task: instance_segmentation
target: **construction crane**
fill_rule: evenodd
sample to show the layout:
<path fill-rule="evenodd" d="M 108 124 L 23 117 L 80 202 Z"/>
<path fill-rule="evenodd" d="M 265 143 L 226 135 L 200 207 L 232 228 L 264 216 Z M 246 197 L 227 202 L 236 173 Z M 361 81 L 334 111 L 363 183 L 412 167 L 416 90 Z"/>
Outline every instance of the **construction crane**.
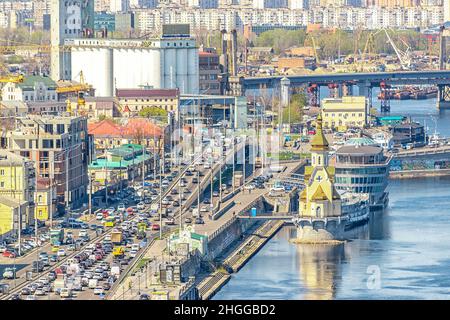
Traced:
<path fill-rule="evenodd" d="M 56 92 L 65 94 L 66 93 L 76 93 L 77 95 L 77 107 L 84 107 L 85 105 L 85 99 L 84 97 L 85 93 L 91 90 L 91 86 L 86 83 L 85 82 L 84 76 L 82 71 L 80 71 L 78 75 L 74 78 L 79 77 L 79 83 L 77 84 L 73 84 L 66 86 L 61 86 L 56 89 Z M 66 99 L 67 107 L 68 107 L 67 112 L 72 113 L 71 107 L 69 102 L 71 101 L 67 100 Z"/>
<path fill-rule="evenodd" d="M 393 48 L 398 58 L 402 68 L 407 70 L 411 68 L 411 62 L 410 51 L 409 45 L 406 50 L 405 52 L 401 50 L 397 47 L 389 34 L 386 29 L 383 29 L 387 37 L 389 42 Z"/>
<path fill-rule="evenodd" d="M 316 47 L 316 45 L 315 38 L 311 35 L 312 46 L 314 54 L 316 60 L 316 64 L 320 64 L 320 62 Z"/>

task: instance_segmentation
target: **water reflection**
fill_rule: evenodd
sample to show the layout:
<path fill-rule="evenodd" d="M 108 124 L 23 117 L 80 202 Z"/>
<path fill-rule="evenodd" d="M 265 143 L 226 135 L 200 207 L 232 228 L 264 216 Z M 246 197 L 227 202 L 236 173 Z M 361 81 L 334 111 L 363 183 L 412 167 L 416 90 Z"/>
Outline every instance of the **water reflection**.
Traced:
<path fill-rule="evenodd" d="M 296 258 L 298 259 L 300 269 L 299 271 L 300 279 L 307 290 L 302 298 L 309 300 L 315 300 L 334 299 L 338 286 L 342 279 L 342 272 L 341 265 L 345 259 L 345 255 L 344 244 L 332 245 L 300 244 L 296 246 L 297 250 Z"/>

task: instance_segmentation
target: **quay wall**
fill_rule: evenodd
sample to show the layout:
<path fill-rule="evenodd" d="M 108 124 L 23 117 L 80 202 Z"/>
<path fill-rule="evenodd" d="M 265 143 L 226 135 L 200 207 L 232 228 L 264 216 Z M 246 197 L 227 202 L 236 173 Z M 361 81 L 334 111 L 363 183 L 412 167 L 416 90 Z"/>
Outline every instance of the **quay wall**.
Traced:
<path fill-rule="evenodd" d="M 412 178 L 433 177 L 446 176 L 450 176 L 450 169 L 433 169 L 431 170 L 428 169 L 424 170 L 411 170 L 391 171 L 388 178 L 393 179 L 405 179 Z"/>

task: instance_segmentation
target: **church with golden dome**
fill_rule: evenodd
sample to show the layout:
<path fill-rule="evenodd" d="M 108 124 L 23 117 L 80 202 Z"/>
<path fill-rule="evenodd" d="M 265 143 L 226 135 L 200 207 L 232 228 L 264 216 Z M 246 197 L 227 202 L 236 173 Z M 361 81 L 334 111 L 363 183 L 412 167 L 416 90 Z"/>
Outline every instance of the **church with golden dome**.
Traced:
<path fill-rule="evenodd" d="M 368 205 L 366 206 L 368 195 L 360 194 L 338 193 L 334 185 L 335 173 L 335 168 L 329 165 L 329 144 L 323 132 L 321 115 L 319 114 L 316 121 L 316 132 L 311 141 L 311 165 L 305 167 L 304 180 L 305 187 L 300 194 L 299 201 L 299 215 L 292 220 L 297 227 L 297 238 L 305 240 L 315 242 L 326 240 L 343 239 L 345 236 L 345 231 L 353 226 L 355 222 L 368 221 Z"/>

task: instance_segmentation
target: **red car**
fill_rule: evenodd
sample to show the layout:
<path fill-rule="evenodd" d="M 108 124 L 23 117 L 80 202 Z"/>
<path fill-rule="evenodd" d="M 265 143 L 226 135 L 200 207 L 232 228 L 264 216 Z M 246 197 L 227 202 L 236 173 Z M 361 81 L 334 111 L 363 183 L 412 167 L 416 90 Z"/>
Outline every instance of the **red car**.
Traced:
<path fill-rule="evenodd" d="M 152 228 L 152 230 L 156 231 L 160 230 L 160 228 L 159 224 L 153 224 L 151 228 Z"/>
<path fill-rule="evenodd" d="M 13 252 L 7 250 L 3 252 L 2 255 L 3 257 L 14 258 L 16 257 L 16 254 Z"/>

